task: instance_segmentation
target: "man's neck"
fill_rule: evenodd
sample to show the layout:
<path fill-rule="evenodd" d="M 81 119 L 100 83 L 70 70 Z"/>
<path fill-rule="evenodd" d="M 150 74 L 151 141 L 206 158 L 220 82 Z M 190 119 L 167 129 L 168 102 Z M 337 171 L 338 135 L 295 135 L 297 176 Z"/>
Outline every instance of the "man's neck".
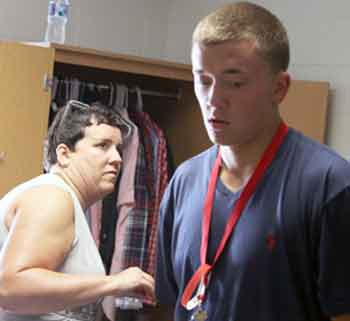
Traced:
<path fill-rule="evenodd" d="M 265 150 L 270 143 L 278 128 L 279 122 L 274 126 L 270 126 L 268 129 L 261 132 L 252 139 L 240 145 L 220 146 L 220 152 L 222 159 L 222 168 L 220 174 L 220 178 L 226 187 L 235 192 L 239 191 L 246 184 L 253 173 Z"/>

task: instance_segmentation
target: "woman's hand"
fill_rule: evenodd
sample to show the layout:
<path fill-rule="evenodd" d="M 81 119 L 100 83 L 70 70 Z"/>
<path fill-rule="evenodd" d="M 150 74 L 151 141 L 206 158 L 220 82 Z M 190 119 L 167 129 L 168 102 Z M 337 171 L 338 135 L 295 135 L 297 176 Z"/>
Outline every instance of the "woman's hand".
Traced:
<path fill-rule="evenodd" d="M 155 286 L 153 277 L 150 275 L 144 272 L 138 267 L 131 267 L 116 274 L 110 276 L 113 280 L 115 288 L 115 294 L 113 295 L 120 297 L 124 296 L 141 297 L 145 296 L 155 300 L 154 286 Z"/>

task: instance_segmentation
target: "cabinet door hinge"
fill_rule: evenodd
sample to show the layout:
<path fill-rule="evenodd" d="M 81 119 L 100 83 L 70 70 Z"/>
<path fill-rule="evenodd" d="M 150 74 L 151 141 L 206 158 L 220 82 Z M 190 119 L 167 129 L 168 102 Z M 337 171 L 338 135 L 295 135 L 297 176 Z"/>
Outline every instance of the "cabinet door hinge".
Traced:
<path fill-rule="evenodd" d="M 44 90 L 47 91 L 48 91 L 52 89 L 53 85 L 53 78 L 50 78 L 47 73 L 46 75 L 45 73 L 43 82 Z"/>
<path fill-rule="evenodd" d="M 0 162 L 5 161 L 6 157 L 6 153 L 2 151 L 0 153 Z"/>

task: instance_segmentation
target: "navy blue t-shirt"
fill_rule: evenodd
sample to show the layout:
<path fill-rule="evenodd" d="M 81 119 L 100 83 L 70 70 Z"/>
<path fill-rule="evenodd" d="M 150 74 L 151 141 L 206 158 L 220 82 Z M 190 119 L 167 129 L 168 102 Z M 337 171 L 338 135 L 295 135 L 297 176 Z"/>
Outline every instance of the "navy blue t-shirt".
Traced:
<path fill-rule="evenodd" d="M 247 205 L 238 223 L 212 273 L 204 304 L 210 321 L 313 321 L 328 320 L 332 316 L 350 312 L 350 256 L 346 251 L 350 243 L 350 164 L 328 148 L 309 139 L 291 128 L 276 156 Z M 159 223 L 156 286 L 157 297 L 161 304 L 175 305 L 175 321 L 189 321 L 193 311 L 189 312 L 180 305 L 181 297 L 187 284 L 200 264 L 201 223 L 203 207 L 211 171 L 219 148 L 214 146 L 203 153 L 182 164 L 174 175 L 163 198 Z M 212 261 L 233 206 L 240 194 L 229 191 L 218 179 L 213 210 L 208 253 L 208 263 Z"/>

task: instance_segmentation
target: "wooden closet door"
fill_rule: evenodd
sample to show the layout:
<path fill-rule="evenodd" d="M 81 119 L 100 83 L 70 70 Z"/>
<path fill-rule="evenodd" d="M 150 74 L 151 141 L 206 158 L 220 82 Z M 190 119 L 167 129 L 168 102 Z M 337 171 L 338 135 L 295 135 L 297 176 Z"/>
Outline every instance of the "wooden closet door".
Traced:
<path fill-rule="evenodd" d="M 42 173 L 43 140 L 47 132 L 50 97 L 50 92 L 44 90 L 44 81 L 45 73 L 52 78 L 54 59 L 54 49 L 35 47 L 16 43 L 0 42 L 0 198 L 11 188 L 19 183 Z"/>

